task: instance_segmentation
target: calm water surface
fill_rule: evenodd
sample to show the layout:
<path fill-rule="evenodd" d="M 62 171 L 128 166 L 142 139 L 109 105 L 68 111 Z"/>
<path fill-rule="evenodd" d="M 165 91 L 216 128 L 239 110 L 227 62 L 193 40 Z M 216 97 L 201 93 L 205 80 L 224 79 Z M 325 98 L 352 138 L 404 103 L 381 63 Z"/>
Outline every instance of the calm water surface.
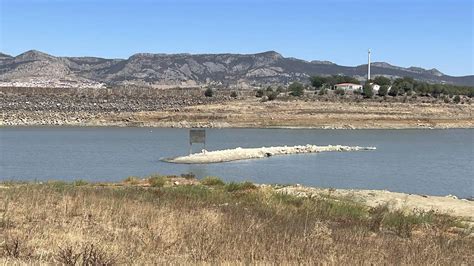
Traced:
<path fill-rule="evenodd" d="M 83 179 L 93 181 L 119 181 L 130 175 L 145 176 L 152 173 L 177 174 L 191 172 L 200 177 L 211 175 L 219 176 L 228 181 L 250 180 L 259 183 L 296 183 L 324 187 L 382 189 L 411 193 L 439 195 L 453 194 L 462 197 L 474 197 L 474 172 L 473 161 L 474 129 L 434 130 L 339 130 L 263 129 L 207 129 L 208 150 L 239 147 L 255 147 L 281 145 L 315 144 L 319 145 L 338 144 L 344 145 L 377 146 L 377 151 L 337 153 L 339 152 L 269 157 L 271 158 L 204 165 L 179 165 L 160 162 L 160 158 L 188 154 L 188 129 L 130 128 L 43 128 L 23 127 L 19 128 L 0 128 L 0 180 L 40 180 L 57 179 L 64 180 Z"/>

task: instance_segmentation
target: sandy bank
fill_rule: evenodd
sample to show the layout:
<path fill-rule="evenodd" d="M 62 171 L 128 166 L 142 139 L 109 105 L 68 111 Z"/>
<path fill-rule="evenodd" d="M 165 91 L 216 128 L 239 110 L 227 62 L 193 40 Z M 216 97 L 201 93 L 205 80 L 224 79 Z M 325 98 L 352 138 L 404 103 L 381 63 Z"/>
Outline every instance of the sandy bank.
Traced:
<path fill-rule="evenodd" d="M 311 145 L 286 147 L 288 146 L 252 148 L 241 148 L 213 151 L 205 151 L 191 155 L 172 158 L 163 159 L 163 161 L 174 163 L 189 164 L 217 163 L 222 162 L 226 162 L 238 160 L 255 159 L 268 157 L 272 156 L 294 154 L 309 153 L 332 152 L 371 150 L 375 150 L 375 147 L 368 147 L 333 145 L 324 146 Z"/>
<path fill-rule="evenodd" d="M 380 190 L 339 189 L 328 189 L 299 186 L 289 186 L 277 189 L 278 192 L 290 194 L 305 197 L 310 197 L 329 196 L 339 198 L 347 198 L 364 204 L 370 207 L 374 207 L 387 204 L 390 209 L 394 209 L 409 211 L 433 211 L 458 217 L 462 217 L 474 223 L 474 201 L 462 199 L 458 199 L 454 196 L 434 196 L 410 194 Z"/>

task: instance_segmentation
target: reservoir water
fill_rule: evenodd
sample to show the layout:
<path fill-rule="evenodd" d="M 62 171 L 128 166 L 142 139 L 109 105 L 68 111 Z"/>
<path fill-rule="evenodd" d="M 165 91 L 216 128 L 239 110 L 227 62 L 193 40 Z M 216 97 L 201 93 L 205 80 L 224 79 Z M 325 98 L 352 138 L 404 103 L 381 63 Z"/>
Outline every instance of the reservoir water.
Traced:
<path fill-rule="evenodd" d="M 473 197 L 474 193 L 474 129 L 424 130 L 316 130 L 294 129 L 207 129 L 207 150 L 241 147 L 253 147 L 307 144 L 328 145 L 375 146 L 378 150 L 355 152 L 333 152 L 314 154 L 279 156 L 262 159 L 203 165 L 180 165 L 161 162 L 160 158 L 189 154 L 188 129 L 140 128 L 52 128 L 19 127 L 15 128 L 0 128 L 0 180 L 69 180 L 82 179 L 92 181 L 119 181 L 129 176 L 145 176 L 153 173 L 172 174 L 193 173 L 199 177 L 218 176 L 227 181 L 240 181 L 247 180 L 259 183 L 299 184 L 322 187 L 373 189 L 385 189 L 399 192 L 434 195 L 454 195 L 465 198 Z M 197 151 L 202 147 L 195 145 L 193 150 Z"/>

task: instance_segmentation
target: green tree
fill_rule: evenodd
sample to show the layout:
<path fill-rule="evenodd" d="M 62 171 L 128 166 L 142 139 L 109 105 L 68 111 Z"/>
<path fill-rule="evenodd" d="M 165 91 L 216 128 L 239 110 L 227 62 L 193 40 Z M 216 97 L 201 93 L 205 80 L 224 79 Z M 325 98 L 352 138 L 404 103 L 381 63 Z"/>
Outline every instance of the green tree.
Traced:
<path fill-rule="evenodd" d="M 303 84 L 302 84 L 298 82 L 293 82 L 289 87 L 290 95 L 298 97 L 303 95 L 304 93 L 304 88 Z"/>
<path fill-rule="evenodd" d="M 326 77 L 318 76 L 314 76 L 310 77 L 311 84 L 314 88 L 319 89 L 323 87 L 326 84 L 328 80 Z"/>
<path fill-rule="evenodd" d="M 397 96 L 399 94 L 399 90 L 398 86 L 394 84 L 390 89 L 388 93 L 388 95 L 393 96 Z"/>
<path fill-rule="evenodd" d="M 207 97 L 213 97 L 214 93 L 213 89 L 209 88 L 204 92 L 204 95 Z"/>
<path fill-rule="evenodd" d="M 371 84 L 368 82 L 367 81 L 363 87 L 362 93 L 364 96 L 364 98 L 372 98 L 374 93 L 373 94 L 373 89 Z"/>
<path fill-rule="evenodd" d="M 373 82 L 381 86 L 387 85 L 387 86 L 391 85 L 391 80 L 389 78 L 382 76 L 376 76 L 373 80 Z"/>
<path fill-rule="evenodd" d="M 378 93 L 379 96 L 386 96 L 388 92 L 389 88 L 389 85 L 384 85 L 380 86 Z"/>
<path fill-rule="evenodd" d="M 457 104 L 460 103 L 461 99 L 459 95 L 457 95 L 453 98 L 453 102 Z"/>

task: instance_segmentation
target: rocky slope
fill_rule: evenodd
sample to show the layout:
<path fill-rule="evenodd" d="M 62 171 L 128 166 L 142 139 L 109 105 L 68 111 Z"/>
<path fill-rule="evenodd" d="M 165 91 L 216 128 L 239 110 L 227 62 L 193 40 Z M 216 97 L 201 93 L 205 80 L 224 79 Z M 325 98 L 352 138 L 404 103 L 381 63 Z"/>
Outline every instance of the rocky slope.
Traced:
<path fill-rule="evenodd" d="M 254 84 L 281 84 L 297 80 L 305 82 L 310 75 L 324 75 L 341 74 L 353 76 L 361 80 L 365 78 L 367 65 L 362 65 L 354 67 L 342 66 L 326 61 L 306 61 L 293 58 L 286 58 L 274 51 L 252 54 L 154 54 L 142 53 L 136 54 L 127 59 L 107 59 L 91 57 L 57 57 L 33 50 L 14 57 L 0 53 L 0 86 L 49 87 L 97 87 L 132 84 L 142 86 L 147 85 L 160 87 L 173 86 L 189 87 L 206 85 L 223 86 L 236 86 L 244 87 Z M 405 68 L 394 66 L 387 63 L 379 62 L 372 65 L 372 74 L 393 77 L 409 76 L 419 80 L 431 82 L 444 82 L 452 84 L 474 86 L 474 75 L 459 77 L 448 76 L 435 69 L 427 70 L 415 67 Z"/>

